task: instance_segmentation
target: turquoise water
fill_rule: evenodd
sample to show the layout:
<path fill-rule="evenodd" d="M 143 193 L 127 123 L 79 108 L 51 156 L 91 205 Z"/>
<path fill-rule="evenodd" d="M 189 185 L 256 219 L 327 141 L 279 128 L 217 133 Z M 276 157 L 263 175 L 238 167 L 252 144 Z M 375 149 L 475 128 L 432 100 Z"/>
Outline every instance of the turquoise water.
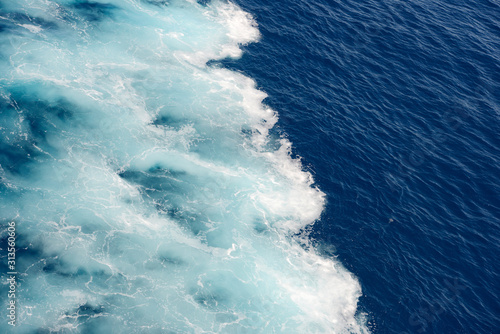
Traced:
<path fill-rule="evenodd" d="M 0 14 L 0 84 L 1 106 L 0 187 L 2 223 L 16 222 L 17 256 L 16 328 L 0 321 L 1 332 L 32 333 L 262 333 L 367 332 L 362 313 L 357 312 L 357 302 L 362 293 L 358 280 L 333 257 L 322 256 L 310 244 L 308 227 L 321 216 L 326 198 L 297 158 L 291 158 L 291 144 L 286 137 L 270 131 L 280 116 L 262 102 L 267 95 L 256 87 L 255 81 L 242 73 L 205 64 L 210 60 L 241 57 L 241 46 L 259 41 L 260 35 L 256 21 L 234 4 L 216 1 L 206 5 L 191 1 L 128 1 L 2 1 Z M 3 307 L 8 303 L 6 286 L 1 295 Z"/>
<path fill-rule="evenodd" d="M 444 333 L 498 334 L 500 327 L 500 261 L 500 99 L 500 7 L 497 0 L 423 0 L 267 1 L 263 0 L 207 1 L 118 0 L 114 1 L 0 0 L 0 201 L 1 333 Z M 12 258 L 12 233 L 15 237 L 15 262 Z"/>

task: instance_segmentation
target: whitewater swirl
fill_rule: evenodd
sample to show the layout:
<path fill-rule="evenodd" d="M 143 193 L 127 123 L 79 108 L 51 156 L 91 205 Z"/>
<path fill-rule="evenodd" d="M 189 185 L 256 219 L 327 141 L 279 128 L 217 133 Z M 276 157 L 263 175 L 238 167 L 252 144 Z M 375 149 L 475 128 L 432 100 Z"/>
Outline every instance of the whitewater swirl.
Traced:
<path fill-rule="evenodd" d="M 16 222 L 18 279 L 16 328 L 0 321 L 1 332 L 31 333 L 49 331 L 68 333 L 367 333 L 356 306 L 361 293 L 359 282 L 336 260 L 321 255 L 311 246 L 304 229 L 320 218 L 326 196 L 315 186 L 312 176 L 303 170 L 300 160 L 290 157 L 291 142 L 271 131 L 278 119 L 277 113 L 262 103 L 267 94 L 256 89 L 255 81 L 239 73 L 207 64 L 209 60 L 241 57 L 241 45 L 258 41 L 260 36 L 255 19 L 230 2 L 212 2 L 143 0 L 111 1 L 20 1 L 0 2 L 0 111 L 0 186 L 3 251 L 6 246 L 9 222 Z M 3 310 L 8 305 L 6 285 L 1 296 Z"/>

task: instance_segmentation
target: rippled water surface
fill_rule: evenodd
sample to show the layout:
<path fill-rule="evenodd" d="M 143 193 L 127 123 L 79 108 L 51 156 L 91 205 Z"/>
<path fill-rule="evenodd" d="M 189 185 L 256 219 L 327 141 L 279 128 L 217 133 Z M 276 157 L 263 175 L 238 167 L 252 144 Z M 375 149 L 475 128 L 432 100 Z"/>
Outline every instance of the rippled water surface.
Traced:
<path fill-rule="evenodd" d="M 369 327 L 375 333 L 498 333 L 500 329 L 499 275 L 500 157 L 500 86 L 500 4 L 496 1 L 363 1 L 266 2 L 256 1 L 237 1 L 243 8 L 254 14 L 263 37 L 259 44 L 247 46 L 242 61 L 225 63 L 254 77 L 270 96 L 264 101 L 280 112 L 279 127 L 285 131 L 327 198 L 327 204 L 321 220 L 314 225 L 315 238 L 326 250 L 334 253 L 360 281 L 363 291 L 360 301 L 361 309 L 369 313 Z"/>
<path fill-rule="evenodd" d="M 2 280 L 6 283 L 8 223 L 16 223 L 16 327 L 2 315 L 0 333 L 498 333 L 500 329 L 499 275 L 500 154 L 500 4 L 496 1 L 365 1 L 238 1 L 74 0 L 0 1 L 0 218 L 2 222 Z M 0 298 L 4 311 L 13 298 L 8 297 L 8 284 L 2 285 Z"/>

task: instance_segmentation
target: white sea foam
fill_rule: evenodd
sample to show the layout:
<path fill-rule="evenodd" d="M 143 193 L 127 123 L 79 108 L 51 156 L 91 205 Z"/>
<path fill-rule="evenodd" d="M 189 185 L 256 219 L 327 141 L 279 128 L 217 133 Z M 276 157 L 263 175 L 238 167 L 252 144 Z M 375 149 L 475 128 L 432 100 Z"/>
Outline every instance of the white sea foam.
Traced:
<path fill-rule="evenodd" d="M 319 255 L 300 231 L 320 218 L 326 197 L 314 184 L 312 176 L 303 170 L 300 160 L 291 158 L 291 142 L 271 136 L 269 131 L 277 121 L 277 113 L 262 103 L 267 94 L 256 89 L 254 80 L 233 71 L 206 66 L 207 60 L 241 56 L 240 45 L 259 40 L 258 28 L 252 17 L 231 3 L 215 1 L 205 7 L 193 1 L 153 2 L 133 0 L 105 2 L 89 11 L 68 1 L 38 2 L 35 6 L 10 3 L 6 8 L 53 21 L 58 27 L 38 35 L 18 34 L 4 36 L 6 61 L 1 60 L 3 112 L 0 128 L 6 140 L 4 144 L 21 153 L 15 162 L 2 157 L 2 218 L 18 220 L 19 243 L 32 251 L 18 262 L 24 279 L 19 292 L 19 332 L 27 333 L 36 328 L 80 332 L 156 332 L 230 333 L 247 332 L 322 333 L 367 332 L 355 313 L 361 291 L 358 281 L 335 260 Z"/>

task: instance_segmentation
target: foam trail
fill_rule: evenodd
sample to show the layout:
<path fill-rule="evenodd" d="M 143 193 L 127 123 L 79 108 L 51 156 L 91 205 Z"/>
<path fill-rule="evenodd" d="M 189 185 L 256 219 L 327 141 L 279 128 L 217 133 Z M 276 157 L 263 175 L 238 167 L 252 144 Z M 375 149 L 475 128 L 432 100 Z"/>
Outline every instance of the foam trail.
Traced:
<path fill-rule="evenodd" d="M 259 33 L 253 18 L 232 3 L 215 1 L 205 6 L 193 1 L 130 0 L 126 1 L 18 1 L 0 4 L 1 131 L 0 164 L 1 220 L 17 222 L 19 282 L 17 334 L 48 330 L 72 333 L 148 332 L 153 333 L 363 333 L 367 331 L 355 309 L 361 292 L 358 281 L 336 261 L 319 255 L 300 232 L 320 217 L 326 199 L 297 159 L 291 159 L 289 141 L 271 136 L 269 131 L 277 121 L 277 113 L 261 103 L 267 95 L 255 88 L 255 81 L 238 73 L 205 65 L 208 60 L 242 56 L 239 45 L 258 41 Z M 1 321 L 2 332 L 13 329 Z M 6 305 L 6 293 L 1 293 L 2 303 Z"/>

